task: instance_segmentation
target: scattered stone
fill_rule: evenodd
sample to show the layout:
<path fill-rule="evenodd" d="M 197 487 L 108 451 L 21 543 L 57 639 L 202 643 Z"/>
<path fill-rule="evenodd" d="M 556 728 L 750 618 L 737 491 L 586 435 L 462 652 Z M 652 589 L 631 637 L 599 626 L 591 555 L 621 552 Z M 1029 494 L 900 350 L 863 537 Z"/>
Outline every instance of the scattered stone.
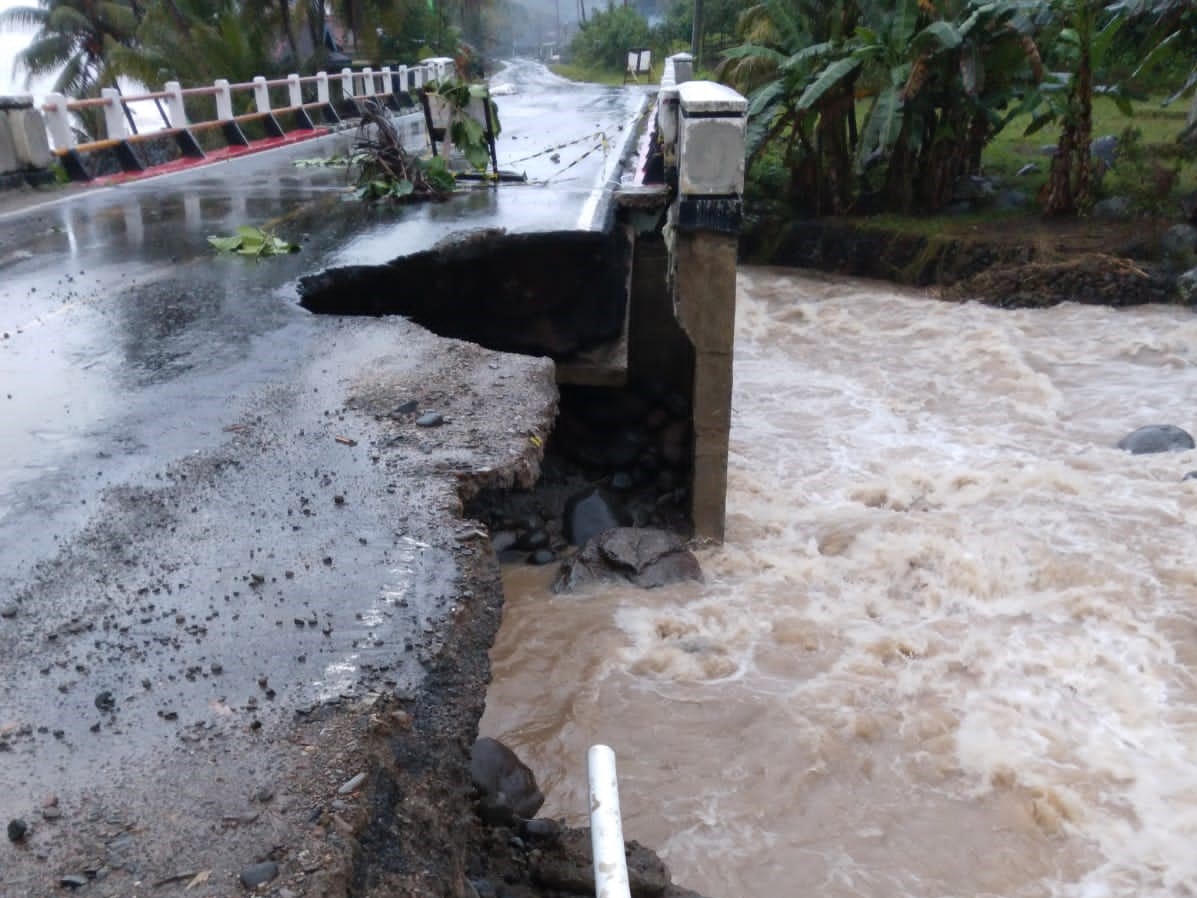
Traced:
<path fill-rule="evenodd" d="M 440 413 L 434 412 L 427 412 L 416 420 L 416 425 L 423 428 L 431 428 L 441 426 L 444 422 L 444 417 Z"/>
<path fill-rule="evenodd" d="M 67 874 L 60 877 L 59 883 L 62 887 L 72 889 L 78 889 L 87 885 L 89 881 L 88 877 L 82 874 Z"/>
<path fill-rule="evenodd" d="M 1116 135 L 1104 135 L 1091 141 L 1090 152 L 1092 158 L 1101 162 L 1105 169 L 1112 168 L 1117 160 L 1119 139 Z"/>
<path fill-rule="evenodd" d="M 570 497 L 565 504 L 564 529 L 566 537 L 571 544 L 581 546 L 605 530 L 621 526 L 625 521 L 625 514 L 617 501 L 600 488 L 595 487 Z"/>
<path fill-rule="evenodd" d="M 341 785 L 336 793 L 339 795 L 346 795 L 350 794 L 359 788 L 366 781 L 366 772 L 361 772 L 351 778 Z"/>
<path fill-rule="evenodd" d="M 517 547 L 526 551 L 531 551 L 547 547 L 550 541 L 548 533 L 543 529 L 538 529 L 534 530 L 530 530 L 520 537 L 517 543 Z"/>
<path fill-rule="evenodd" d="M 29 826 L 24 820 L 17 818 L 13 818 L 7 825 L 7 836 L 10 841 L 16 843 L 23 841 L 28 833 Z"/>
<path fill-rule="evenodd" d="M 1095 203 L 1092 212 L 1093 216 L 1098 219 L 1122 221 L 1131 218 L 1133 207 L 1131 200 L 1124 196 L 1114 196 L 1106 198 Z"/>
<path fill-rule="evenodd" d="M 254 800 L 260 803 L 266 803 L 272 800 L 275 796 L 275 792 L 273 788 L 269 786 L 262 786 L 254 792 Z"/>
<path fill-rule="evenodd" d="M 1170 227 L 1161 238 L 1161 247 L 1165 256 L 1171 259 L 1191 262 L 1197 249 L 1197 229 L 1194 225 L 1181 223 Z"/>
<path fill-rule="evenodd" d="M 503 530 L 493 534 L 491 541 L 494 551 L 498 554 L 514 547 L 518 540 L 518 535 L 515 531 Z"/>
<path fill-rule="evenodd" d="M 491 825 L 509 825 L 518 818 L 533 818 L 544 802 L 544 797 L 538 787 L 533 773 L 510 748 L 497 740 L 482 736 L 475 743 L 471 752 L 470 771 L 472 781 L 479 794 L 478 813 L 484 822 Z"/>
<path fill-rule="evenodd" d="M 1173 425 L 1150 425 L 1137 429 L 1118 442 L 1117 447 L 1133 454 L 1143 454 L 1184 451 L 1197 447 L 1192 436 L 1182 429 Z"/>
<path fill-rule="evenodd" d="M 392 412 L 392 416 L 398 416 L 412 414 L 418 411 L 419 405 L 418 401 L 414 399 L 410 399 L 397 406 Z"/>
<path fill-rule="evenodd" d="M 604 532 L 587 543 L 579 553 L 563 565 L 553 586 L 554 593 L 570 592 L 588 584 L 613 580 L 624 581 L 643 588 L 652 588 L 675 582 L 704 579 L 698 561 L 677 535 L 659 529 L 615 528 Z"/>
<path fill-rule="evenodd" d="M 1185 305 L 1197 305 L 1197 266 L 1184 272 L 1177 277 L 1175 288 L 1178 300 Z"/>
<path fill-rule="evenodd" d="M 532 553 L 527 560 L 534 565 L 541 566 L 549 564 L 556 560 L 557 554 L 550 549 L 546 548 L 541 548 Z"/>
<path fill-rule="evenodd" d="M 995 197 L 993 203 L 994 208 L 1000 210 L 1009 210 L 1025 208 L 1030 204 L 1030 199 L 1024 191 L 1018 190 L 1008 189 L 999 191 Z"/>
<path fill-rule="evenodd" d="M 253 889 L 278 877 L 279 869 L 278 863 L 271 861 L 248 865 L 240 873 L 240 882 L 248 889 Z"/>
<path fill-rule="evenodd" d="M 1197 470 L 1193 470 L 1186 473 L 1182 479 L 1185 481 L 1193 480 L 1197 480 Z"/>
<path fill-rule="evenodd" d="M 95 707 L 100 711 L 109 712 L 114 710 L 116 706 L 116 701 L 110 690 L 105 690 L 96 695 L 94 702 Z"/>
<path fill-rule="evenodd" d="M 18 612 L 18 606 L 13 603 L 8 603 L 0 607 L 0 618 L 10 619 L 16 616 Z"/>
<path fill-rule="evenodd" d="M 342 494 L 338 494 L 333 497 L 334 504 L 340 506 L 345 504 L 345 498 Z"/>
<path fill-rule="evenodd" d="M 60 808 L 55 806 L 42 807 L 41 814 L 44 820 L 53 821 L 61 818 L 62 812 Z"/>
<path fill-rule="evenodd" d="M 518 829 L 521 835 L 528 839 L 546 841 L 554 841 L 559 839 L 564 831 L 561 824 L 550 818 L 538 818 L 529 820 L 520 820 Z"/>

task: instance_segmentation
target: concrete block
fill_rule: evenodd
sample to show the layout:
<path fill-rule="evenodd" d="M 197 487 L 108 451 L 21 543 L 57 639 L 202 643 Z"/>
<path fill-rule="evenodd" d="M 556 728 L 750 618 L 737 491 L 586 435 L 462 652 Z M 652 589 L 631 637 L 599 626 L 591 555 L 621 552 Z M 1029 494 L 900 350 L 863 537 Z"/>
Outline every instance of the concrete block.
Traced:
<path fill-rule="evenodd" d="M 692 234 L 679 234 L 675 245 L 676 269 L 675 279 L 676 293 L 675 302 L 678 319 L 698 352 L 730 353 L 734 339 L 737 238 L 728 235 L 697 232 Z"/>
<path fill-rule="evenodd" d="M 689 118 L 683 113 L 680 123 L 680 136 L 678 148 L 679 190 L 683 196 L 703 196 L 738 195 L 743 193 L 745 170 L 745 126 L 743 118 Z"/>
<path fill-rule="evenodd" d="M 684 116 L 695 117 L 730 116 L 743 117 L 747 109 L 747 99 L 728 86 L 708 81 L 691 81 L 683 82 L 678 78 L 679 95 Z"/>
<path fill-rule="evenodd" d="M 0 113 L 0 176 L 16 172 L 20 167 L 14 143 L 11 124 L 7 113 Z"/>
<path fill-rule="evenodd" d="M 49 168 L 53 161 L 53 155 L 50 148 L 45 122 L 40 112 L 33 108 L 10 110 L 6 114 L 12 125 L 14 147 L 18 159 L 26 168 L 41 169 Z"/>
<path fill-rule="evenodd" d="M 706 196 L 737 195 L 743 193 L 747 100 L 731 88 L 708 81 L 689 81 L 677 85 L 679 100 L 679 190 L 681 194 Z"/>
<path fill-rule="evenodd" d="M 676 152 L 676 144 L 678 137 L 678 125 L 679 109 L 678 91 L 676 85 L 665 85 L 660 89 L 658 97 L 657 122 L 662 142 L 666 149 L 666 154 L 673 156 Z"/>
<path fill-rule="evenodd" d="M 672 62 L 673 74 L 675 81 L 679 84 L 693 80 L 694 64 L 694 60 L 692 55 L 688 53 L 682 52 L 669 57 L 668 60 Z"/>

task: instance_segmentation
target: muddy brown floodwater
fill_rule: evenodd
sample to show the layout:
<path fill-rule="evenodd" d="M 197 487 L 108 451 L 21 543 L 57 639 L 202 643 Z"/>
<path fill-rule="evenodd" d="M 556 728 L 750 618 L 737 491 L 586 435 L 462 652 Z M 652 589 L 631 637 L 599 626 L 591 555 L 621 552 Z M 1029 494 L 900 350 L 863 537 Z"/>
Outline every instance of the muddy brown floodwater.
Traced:
<path fill-rule="evenodd" d="M 1133 456 L 1112 447 L 1125 433 L 1156 422 L 1197 430 L 1197 316 L 1181 307 L 1150 306 L 1126 310 L 1070 305 L 1021 312 L 949 303 L 882 285 L 746 267 L 740 273 L 727 543 L 701 554 L 708 582 L 647 592 L 607 589 L 569 598 L 548 593 L 551 571 L 513 566 L 505 575 L 507 602 L 482 731 L 506 740 L 537 773 L 548 801 L 542 813 L 579 821 L 585 806 L 585 749 L 606 741 L 618 752 L 626 835 L 660 848 L 677 881 L 717 898 L 777 895 L 1140 898 L 1197 895 L 1197 566 L 1197 480 L 1182 480 L 1197 464 L 1197 452 Z"/>

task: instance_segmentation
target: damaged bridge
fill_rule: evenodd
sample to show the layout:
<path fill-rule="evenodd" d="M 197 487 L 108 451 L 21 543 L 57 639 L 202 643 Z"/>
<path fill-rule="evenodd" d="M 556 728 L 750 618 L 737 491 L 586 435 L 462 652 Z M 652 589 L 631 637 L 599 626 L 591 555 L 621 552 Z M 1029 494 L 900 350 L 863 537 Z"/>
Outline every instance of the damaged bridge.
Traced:
<path fill-rule="evenodd" d="M 697 535 L 722 536 L 730 398 L 735 251 L 743 170 L 743 99 L 717 85 L 676 81 L 674 64 L 659 92 L 569 84 L 528 63 L 500 72 L 513 88 L 501 101 L 500 165 L 527 173 L 528 183 L 467 191 L 442 204 L 378 209 L 344 201 L 344 171 L 292 161 L 345 152 L 354 136 L 347 129 L 168 176 L 41 194 L 0 194 L 0 513 L 0 816 L 13 825 L 0 853 L 0 896 L 221 897 L 249 892 L 281 897 L 471 895 L 469 759 L 489 679 L 488 654 L 503 608 L 499 564 L 485 528 L 462 511 L 482 491 L 533 486 L 571 391 L 606 391 L 619 398 L 651 384 L 674 418 L 660 427 L 676 494 Z M 267 228 L 301 246 L 300 253 L 261 261 L 213 254 L 206 239 L 245 224 Z M 548 144 L 572 144 L 558 162 L 540 151 Z"/>

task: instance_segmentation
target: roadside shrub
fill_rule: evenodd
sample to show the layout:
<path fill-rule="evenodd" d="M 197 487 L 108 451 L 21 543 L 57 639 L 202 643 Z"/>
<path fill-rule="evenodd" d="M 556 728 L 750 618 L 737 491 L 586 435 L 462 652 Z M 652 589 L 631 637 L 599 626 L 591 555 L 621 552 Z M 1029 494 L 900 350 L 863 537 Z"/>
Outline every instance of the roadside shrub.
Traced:
<path fill-rule="evenodd" d="M 649 27 L 646 20 L 635 9 L 621 7 L 593 14 L 589 21 L 581 27 L 570 44 L 574 59 L 577 64 L 624 70 L 626 62 L 626 52 L 631 48 L 648 46 L 650 39 Z"/>
<path fill-rule="evenodd" d="M 1185 160 L 1175 152 L 1161 152 L 1159 148 L 1144 143 L 1141 129 L 1127 126 L 1119 137 L 1117 155 L 1114 164 L 1105 175 L 1102 182 L 1103 193 L 1108 196 L 1125 196 L 1136 213 L 1154 216 L 1170 212 L 1173 204 L 1175 188 L 1178 183 Z"/>

